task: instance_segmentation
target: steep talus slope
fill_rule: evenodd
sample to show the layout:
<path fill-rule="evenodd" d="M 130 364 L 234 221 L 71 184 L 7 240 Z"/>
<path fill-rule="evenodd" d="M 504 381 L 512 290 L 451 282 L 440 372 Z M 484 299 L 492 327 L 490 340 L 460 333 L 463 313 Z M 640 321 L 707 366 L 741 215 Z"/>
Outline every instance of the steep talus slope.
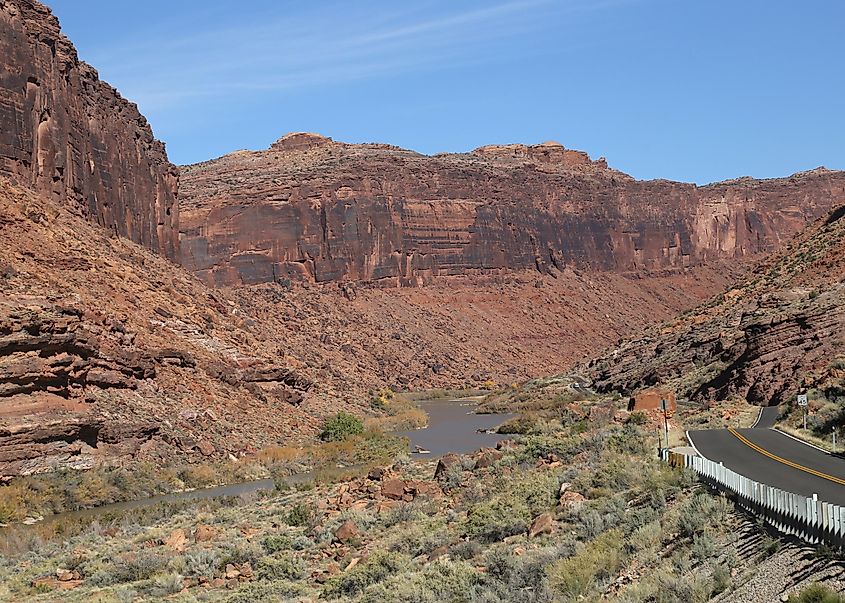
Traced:
<path fill-rule="evenodd" d="M 119 238 L 26 189 L 11 186 L 0 177 L 0 475 L 26 474 L 61 467 L 83 467 L 130 458 L 171 458 L 180 454 L 221 456 L 290 438 L 313 436 L 328 408 L 320 405 L 325 393 L 315 386 L 306 371 L 294 370 L 285 357 L 286 346 L 272 339 L 223 292 L 212 292 L 181 268 L 127 240 Z M 334 408 L 344 408 L 343 401 L 332 398 Z"/>
<path fill-rule="evenodd" d="M 620 340 L 641 332 L 647 324 L 668 318 L 724 289 L 733 277 L 743 274 L 737 266 L 714 264 L 684 275 L 668 274 L 636 279 L 612 273 L 590 275 L 566 269 L 556 278 L 545 274 L 515 273 L 484 277 L 455 277 L 419 288 L 352 287 L 348 284 L 300 287 L 266 284 L 222 290 L 238 299 L 243 311 L 256 318 L 270 334 L 283 334 L 294 357 L 317 371 L 319 381 L 333 383 L 342 394 L 353 385 L 418 389 L 462 386 L 478 387 L 488 381 L 505 385 L 541 374 L 553 373 Z"/>
<path fill-rule="evenodd" d="M 808 229 L 786 247 L 758 267 L 753 276 L 732 290 L 642 338 L 627 343 L 591 363 L 587 369 L 600 389 L 628 392 L 658 383 L 669 384 L 694 400 L 722 399 L 730 397 L 746 398 L 749 402 L 766 405 L 787 401 L 802 388 L 816 388 L 838 396 L 844 393 L 845 351 L 845 207 L 840 207 Z"/>
<path fill-rule="evenodd" d="M 182 169 L 181 264 L 215 286 L 290 280 L 324 281 L 371 281 L 387 286 L 423 284 L 438 276 L 490 274 L 529 269 L 553 274 L 569 267 L 591 272 L 610 271 L 678 270 L 720 259 L 746 259 L 773 250 L 808 223 L 845 200 L 845 174 L 821 169 L 778 180 L 743 179 L 704 187 L 666 181 L 639 181 L 555 143 L 482 147 L 471 153 L 427 156 L 383 144 L 349 145 L 313 134 L 286 135 L 264 152 L 243 151 Z"/>
<path fill-rule="evenodd" d="M 114 88 L 99 80 L 96 70 L 78 59 L 76 51 L 60 30 L 58 21 L 45 6 L 34 0 L 0 0 L 0 174 L 68 206 L 71 210 L 172 259 L 178 258 L 178 207 L 176 200 L 178 172 L 167 158 L 163 144 L 155 139 L 149 126 L 134 104 L 124 100 Z"/>

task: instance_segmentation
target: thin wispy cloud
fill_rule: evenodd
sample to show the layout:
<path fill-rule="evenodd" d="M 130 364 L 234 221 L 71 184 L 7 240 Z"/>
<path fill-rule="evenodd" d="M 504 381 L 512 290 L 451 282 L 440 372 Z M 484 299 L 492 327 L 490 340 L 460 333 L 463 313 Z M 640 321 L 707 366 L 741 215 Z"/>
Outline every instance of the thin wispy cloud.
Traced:
<path fill-rule="evenodd" d="M 186 35 L 184 24 L 174 24 L 140 40 L 128 40 L 100 56 L 89 57 L 120 90 L 148 110 L 157 110 L 191 99 L 229 97 L 251 91 L 282 92 L 431 69 L 485 62 L 488 58 L 485 51 L 491 44 L 514 40 L 513 55 L 518 56 L 524 49 L 517 43 L 519 38 L 541 29 L 547 29 L 580 12 L 602 10 L 619 4 L 619 0 L 596 2 L 588 0 L 524 0 L 472 6 L 459 3 L 448 4 L 433 2 L 440 10 L 427 12 L 422 4 L 385 11 L 355 10 L 355 3 L 323 4 L 294 13 L 277 10 L 256 12 L 231 25 L 200 28 Z M 425 14 L 437 14 L 437 18 L 426 18 Z"/>

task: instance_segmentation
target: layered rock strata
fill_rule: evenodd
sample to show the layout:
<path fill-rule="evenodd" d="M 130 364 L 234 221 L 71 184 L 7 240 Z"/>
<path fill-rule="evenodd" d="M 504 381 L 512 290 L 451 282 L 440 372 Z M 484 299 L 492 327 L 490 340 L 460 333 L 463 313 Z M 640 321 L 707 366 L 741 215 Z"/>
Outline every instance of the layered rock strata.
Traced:
<path fill-rule="evenodd" d="M 591 272 L 675 271 L 717 260 L 747 259 L 772 251 L 806 224 L 845 200 L 845 174 L 821 169 L 777 180 L 742 179 L 703 187 L 668 181 L 639 181 L 558 144 L 487 146 L 469 153 L 428 156 L 386 145 L 339 143 L 315 134 L 289 134 L 262 152 L 243 151 L 182 169 L 181 263 L 212 285 L 229 285 L 292 280 L 315 281 L 368 281 L 390 286 L 423 284 L 439 276 L 494 274 L 527 269 L 555 275 L 568 267 Z"/>
<path fill-rule="evenodd" d="M 799 392 L 814 388 L 833 400 L 845 395 L 845 247 L 845 211 L 845 207 L 836 210 L 803 233 L 785 249 L 758 266 L 751 278 L 702 306 L 640 338 L 630 340 L 585 367 L 600 390 L 628 393 L 659 384 L 670 385 L 685 397 L 698 401 L 741 398 L 758 405 L 772 405 L 790 401 Z"/>

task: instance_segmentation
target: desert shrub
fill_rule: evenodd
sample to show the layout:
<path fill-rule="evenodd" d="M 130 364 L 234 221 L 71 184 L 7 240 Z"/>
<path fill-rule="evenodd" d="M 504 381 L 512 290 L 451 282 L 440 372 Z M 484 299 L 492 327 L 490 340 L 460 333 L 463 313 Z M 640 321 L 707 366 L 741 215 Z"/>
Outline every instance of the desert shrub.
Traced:
<path fill-rule="evenodd" d="M 524 460 L 533 461 L 540 457 L 547 457 L 552 454 L 555 454 L 565 462 L 574 454 L 579 450 L 583 443 L 581 438 L 577 436 L 572 436 L 562 437 L 555 435 L 531 435 L 520 439 L 523 445 L 518 453 L 518 457 Z"/>
<path fill-rule="evenodd" d="M 797 595 L 792 595 L 789 599 L 790 603 L 845 603 L 845 597 L 824 585 L 818 583 L 814 583 L 802 589 Z"/>
<path fill-rule="evenodd" d="M 524 500 L 510 496 L 502 495 L 485 502 L 474 505 L 469 510 L 464 527 L 465 533 L 471 538 L 490 542 L 501 540 L 509 536 L 523 532 L 527 529 L 528 523 L 533 519 L 528 506 Z"/>
<path fill-rule="evenodd" d="M 761 555 L 764 559 L 777 553 L 781 546 L 781 542 L 779 539 L 766 535 L 763 538 L 760 544 Z"/>
<path fill-rule="evenodd" d="M 312 510 L 307 506 L 301 503 L 297 503 L 290 508 L 285 518 L 287 524 L 293 527 L 300 527 L 308 525 L 313 516 Z"/>
<path fill-rule="evenodd" d="M 712 579 L 713 580 L 712 591 L 714 595 L 726 591 L 731 585 L 731 571 L 726 565 L 721 564 L 714 568 Z"/>
<path fill-rule="evenodd" d="M 475 504 L 470 507 L 464 527 L 466 533 L 470 538 L 488 541 L 495 541 L 525 531 L 530 521 L 539 514 L 550 509 L 556 502 L 556 497 L 559 487 L 559 479 L 553 474 L 534 474 L 507 486 L 507 490 L 498 495 Z"/>
<path fill-rule="evenodd" d="M 693 557 L 700 563 L 706 562 L 716 552 L 716 544 L 711 536 L 706 532 L 693 535 L 692 552 Z"/>
<path fill-rule="evenodd" d="M 469 560 L 474 558 L 481 554 L 484 549 L 481 544 L 475 541 L 470 540 L 468 541 L 462 541 L 455 544 L 451 547 L 449 552 L 451 557 L 458 560 Z"/>
<path fill-rule="evenodd" d="M 292 548 L 292 541 L 290 537 L 286 535 L 269 535 L 263 539 L 262 544 L 265 550 L 269 555 L 277 552 L 289 550 Z"/>
<path fill-rule="evenodd" d="M 596 537 L 600 534 L 605 531 L 605 523 L 601 514 L 593 509 L 583 509 L 578 515 L 577 520 L 580 534 L 586 539 L 592 539 Z"/>
<path fill-rule="evenodd" d="M 624 523 L 623 528 L 627 536 L 641 527 L 650 523 L 658 519 L 661 515 L 659 501 L 654 501 L 649 500 L 647 504 L 629 511 L 624 516 Z M 652 502 L 656 502 L 656 506 L 652 506 Z"/>
<path fill-rule="evenodd" d="M 725 520 L 730 508 L 729 503 L 722 497 L 714 497 L 702 492 L 684 502 L 681 508 L 678 521 L 679 530 L 682 536 L 691 537 L 704 531 L 709 528 L 721 525 Z"/>
<path fill-rule="evenodd" d="M 449 465 L 438 477 L 438 481 L 442 489 L 446 492 L 450 492 L 458 488 L 462 485 L 464 474 L 463 465 L 455 463 L 457 464 Z"/>
<path fill-rule="evenodd" d="M 170 572 L 165 574 L 157 576 L 153 579 L 149 589 L 150 594 L 158 598 L 165 597 L 181 592 L 184 586 L 184 579 L 182 575 L 174 572 Z"/>
<path fill-rule="evenodd" d="M 622 551 L 623 543 L 623 535 L 621 530 L 615 529 L 604 533 L 593 541 L 585 545 L 575 556 L 557 561 L 546 568 L 550 587 L 555 593 L 572 598 L 587 595 L 594 587 L 596 583 L 607 579 L 619 571 L 623 565 L 624 559 Z"/>
<path fill-rule="evenodd" d="M 535 414 L 525 413 L 508 420 L 497 428 L 497 433 L 502 434 L 513 434 L 520 435 L 537 434 L 542 432 L 545 422 Z"/>
<path fill-rule="evenodd" d="M 109 583 L 116 584 L 147 580 L 164 571 L 167 567 L 169 559 L 165 556 L 158 553 L 143 550 L 136 553 L 128 554 L 117 559 L 111 568 L 111 579 Z"/>
<path fill-rule="evenodd" d="M 362 603 L 404 603 L 411 601 L 418 603 L 441 603 L 445 601 L 458 603 L 471 601 L 473 588 L 480 582 L 480 577 L 475 568 L 465 562 L 439 561 L 426 566 L 421 572 L 394 575 L 385 580 L 366 589 L 361 599 Z"/>
<path fill-rule="evenodd" d="M 394 552 L 376 551 L 366 560 L 340 576 L 334 578 L 327 583 L 322 594 L 328 598 L 337 598 L 345 595 L 351 597 L 361 594 L 366 589 L 406 570 L 409 565 L 408 557 Z"/>
<path fill-rule="evenodd" d="M 334 416 L 325 421 L 320 437 L 323 441 L 340 441 L 345 440 L 351 436 L 363 434 L 364 426 L 362 419 L 352 414 L 341 411 Z"/>
<path fill-rule="evenodd" d="M 92 472 L 83 476 L 74 490 L 73 497 L 77 506 L 83 508 L 91 507 L 114 502 L 121 498 L 119 489 L 101 474 Z"/>
<path fill-rule="evenodd" d="M 635 424 L 629 422 L 621 429 L 614 430 L 608 438 L 607 446 L 611 449 L 625 455 L 630 455 L 634 454 L 641 455 L 648 453 L 649 445 L 646 436 Z"/>
<path fill-rule="evenodd" d="M 704 603 L 710 600 L 713 590 L 712 582 L 700 573 L 676 574 L 662 574 L 658 576 L 658 587 L 655 594 L 655 603 Z"/>
<path fill-rule="evenodd" d="M 450 538 L 443 524 L 427 521 L 409 524 L 397 531 L 395 536 L 388 545 L 389 550 L 415 557 L 422 554 L 429 554 L 435 549 L 449 542 Z"/>
<path fill-rule="evenodd" d="M 185 468 L 179 472 L 179 477 L 189 488 L 199 488 L 211 486 L 221 481 L 221 477 L 213 467 L 206 465 L 198 465 Z"/>
<path fill-rule="evenodd" d="M 35 506 L 31 504 L 35 494 L 36 493 L 31 490 L 23 483 L 14 483 L 7 485 L 0 485 L 0 523 L 8 523 L 22 519 L 27 515 L 28 507 Z"/>
<path fill-rule="evenodd" d="M 218 563 L 218 568 L 223 569 L 227 564 L 241 565 L 239 564 L 249 563 L 254 567 L 259 559 L 263 558 L 263 549 L 256 543 L 239 541 L 237 544 L 230 545 L 221 552 Z"/>
<path fill-rule="evenodd" d="M 640 426 L 645 425 L 648 421 L 648 416 L 644 412 L 640 411 L 634 411 L 628 416 L 627 423 L 634 425 Z"/>
<path fill-rule="evenodd" d="M 662 542 L 663 534 L 663 529 L 658 521 L 653 521 L 645 525 L 636 529 L 631 536 L 628 542 L 628 546 L 634 551 L 641 551 L 656 547 Z"/>
<path fill-rule="evenodd" d="M 633 485 L 638 482 L 642 474 L 641 464 L 630 463 L 630 457 L 615 453 L 607 452 L 602 455 L 601 463 L 590 475 L 590 487 L 600 493 L 609 492 L 617 492 L 629 489 Z"/>
<path fill-rule="evenodd" d="M 555 547 L 547 547 L 527 555 L 517 556 L 509 550 L 500 548 L 491 550 L 485 557 L 485 562 L 487 569 L 487 584 L 494 591 L 500 593 L 505 600 L 511 600 L 507 593 L 526 591 L 541 593 L 546 591 L 546 566 L 560 558 L 560 550 Z"/>
<path fill-rule="evenodd" d="M 302 595 L 303 591 L 303 587 L 297 584 L 283 581 L 275 582 L 259 582 L 245 583 L 225 599 L 225 603 L 277 603 L 278 601 L 285 600 Z"/>
<path fill-rule="evenodd" d="M 389 403 L 393 396 L 393 392 L 385 389 L 377 392 L 373 392 L 371 396 L 370 403 L 371 407 L 375 410 L 386 412 L 389 410 Z"/>
<path fill-rule="evenodd" d="M 298 580 L 305 576 L 305 564 L 300 558 L 289 555 L 282 555 L 278 554 L 270 557 L 265 557 L 259 560 L 256 565 L 256 573 L 259 579 L 264 580 L 276 581 L 281 580 Z"/>
<path fill-rule="evenodd" d="M 200 577 L 212 577 L 215 573 L 219 566 L 218 552 L 208 549 L 197 549 L 189 552 L 184 556 L 185 571 L 189 576 Z"/>
<path fill-rule="evenodd" d="M 537 515 L 548 510 L 556 504 L 560 485 L 560 481 L 556 475 L 549 473 L 535 474 L 510 485 L 509 490 L 512 496 L 525 501 L 532 515 Z"/>

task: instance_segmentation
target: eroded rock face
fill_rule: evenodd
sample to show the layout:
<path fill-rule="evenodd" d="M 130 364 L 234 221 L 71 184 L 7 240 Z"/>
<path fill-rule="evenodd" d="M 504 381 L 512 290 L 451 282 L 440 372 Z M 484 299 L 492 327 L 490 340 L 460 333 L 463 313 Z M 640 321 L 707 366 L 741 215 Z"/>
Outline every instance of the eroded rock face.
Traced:
<path fill-rule="evenodd" d="M 72 308 L 41 306 L 13 307 L 0 303 L 0 470 L 5 474 L 18 475 L 47 471 L 57 468 L 86 468 L 92 465 L 92 457 L 83 453 L 104 444 L 117 445 L 128 452 L 157 433 L 159 428 L 153 422 L 137 421 L 114 423 L 101 413 L 94 411 L 90 404 L 92 391 L 136 389 L 138 382 L 155 377 L 155 362 L 137 353 L 129 352 L 121 347 L 123 333 L 100 329 L 105 338 L 95 331 L 96 325 L 84 319 L 82 311 Z"/>
<path fill-rule="evenodd" d="M 427 156 L 385 145 L 349 145 L 313 134 L 291 134 L 261 152 L 243 151 L 182 169 L 182 264 L 216 286 L 302 279 L 320 282 L 349 280 L 372 281 L 389 286 L 422 284 L 440 276 L 487 274 L 526 269 L 555 274 L 566 268 L 594 271 L 639 272 L 646 270 L 679 270 L 715 260 L 746 258 L 769 251 L 845 198 L 845 174 L 821 169 L 778 180 L 743 179 L 703 187 L 667 181 L 641 182 L 556 143 L 481 147 L 471 153 Z"/>
<path fill-rule="evenodd" d="M 76 212 L 101 225 L 172 259 L 178 258 L 178 207 L 176 199 L 178 171 L 167 159 L 163 144 L 155 139 L 147 122 L 134 104 L 124 100 L 114 88 L 99 80 L 97 72 L 79 59 L 73 46 L 61 32 L 58 21 L 45 6 L 34 0 L 0 0 L 0 156 L 0 174 L 70 207 Z"/>
<path fill-rule="evenodd" d="M 845 322 L 845 221 L 845 209 L 841 208 L 816 223 L 783 250 L 759 266 L 751 278 L 719 297 L 646 336 L 630 340 L 584 367 L 600 391 L 617 391 L 628 394 L 657 385 L 668 385 L 681 395 L 697 401 L 719 400 L 739 397 L 759 405 L 774 405 L 793 399 L 800 389 L 817 389 L 833 400 L 845 393 Z"/>
<path fill-rule="evenodd" d="M 255 321 L 235 312 L 235 300 L 211 291 L 173 263 L 121 237 L 116 237 L 68 210 L 67 206 L 26 188 L 12 187 L 0 176 L 0 478 L 58 470 L 120 465 L 136 461 L 167 462 L 178 456 L 192 458 L 227 458 L 287 436 L 320 429 L 321 415 L 333 410 L 326 404 L 311 405 L 306 398 L 313 380 L 288 365 L 278 342 L 254 335 Z M 332 407 L 342 406 L 332 398 Z"/>

